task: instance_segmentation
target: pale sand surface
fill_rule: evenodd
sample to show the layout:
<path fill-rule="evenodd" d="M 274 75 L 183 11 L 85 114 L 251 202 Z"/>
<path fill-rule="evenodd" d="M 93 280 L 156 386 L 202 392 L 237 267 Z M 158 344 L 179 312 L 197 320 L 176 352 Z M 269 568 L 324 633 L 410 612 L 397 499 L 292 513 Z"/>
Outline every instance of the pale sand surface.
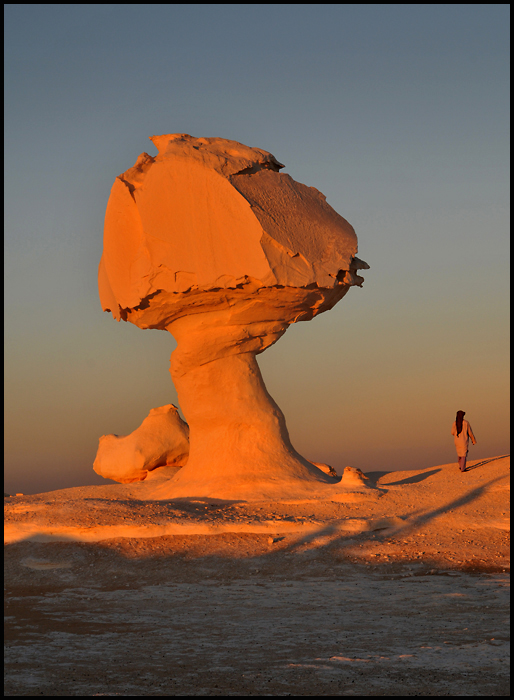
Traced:
<path fill-rule="evenodd" d="M 320 500 L 287 503 L 214 501 L 210 499 L 145 500 L 144 493 L 150 484 L 91 486 L 6 499 L 5 585 L 6 589 L 6 695 L 508 695 L 509 457 L 469 462 L 470 471 L 462 475 L 454 463 L 417 471 L 368 474 L 377 487 L 348 494 L 347 502 Z"/>

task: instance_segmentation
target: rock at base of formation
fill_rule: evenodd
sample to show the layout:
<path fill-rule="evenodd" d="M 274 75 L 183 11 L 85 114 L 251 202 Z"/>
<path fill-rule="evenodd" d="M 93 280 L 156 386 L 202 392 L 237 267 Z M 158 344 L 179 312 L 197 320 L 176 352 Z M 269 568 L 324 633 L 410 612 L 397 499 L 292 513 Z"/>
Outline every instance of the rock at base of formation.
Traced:
<path fill-rule="evenodd" d="M 128 483 L 144 480 L 149 472 L 160 467 L 169 466 L 180 467 L 186 464 L 189 454 L 189 427 L 179 416 L 177 408 L 172 404 L 153 408 L 140 426 L 128 436 L 119 436 L 112 434 L 102 436 L 99 441 L 99 446 L 94 463 L 94 471 L 103 477 L 122 483 Z"/>

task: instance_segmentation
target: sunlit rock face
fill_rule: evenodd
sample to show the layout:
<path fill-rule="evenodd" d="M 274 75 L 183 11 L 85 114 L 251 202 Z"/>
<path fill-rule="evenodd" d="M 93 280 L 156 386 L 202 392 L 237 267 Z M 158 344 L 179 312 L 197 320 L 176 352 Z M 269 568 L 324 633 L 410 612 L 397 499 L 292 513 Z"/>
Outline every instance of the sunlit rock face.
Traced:
<path fill-rule="evenodd" d="M 115 179 L 105 217 L 104 249 L 99 272 L 99 289 L 103 309 L 142 328 L 162 329 L 171 332 L 179 344 L 171 357 L 171 371 L 183 412 L 190 428 L 190 453 L 188 464 L 168 483 L 166 495 L 233 497 L 236 492 L 249 497 L 264 493 L 269 496 L 291 488 L 305 490 L 306 482 L 334 483 L 334 478 L 300 456 L 291 445 L 283 415 L 265 389 L 255 356 L 279 339 L 291 323 L 309 319 L 330 308 L 363 279 L 355 271 L 369 267 L 357 258 L 357 238 L 351 225 L 328 205 L 323 194 L 279 172 L 283 166 L 268 152 L 221 138 L 194 138 L 184 133 L 151 137 L 159 152 L 155 158 L 143 153 L 134 166 Z"/>
<path fill-rule="evenodd" d="M 182 134 L 151 137 L 160 154 L 154 158 L 143 152 L 134 166 L 118 177 L 112 187 L 105 218 L 104 250 L 100 266 L 99 283 L 102 306 L 118 319 L 123 318 L 143 327 L 164 327 L 189 309 L 219 303 L 220 294 L 198 296 L 199 292 L 242 289 L 249 284 L 249 291 L 276 287 L 341 289 L 342 284 L 359 284 L 363 281 L 354 271 L 364 266 L 356 257 L 357 241 L 353 227 L 331 208 L 318 190 L 296 182 L 288 175 L 278 172 L 283 166 L 268 152 L 220 138 L 195 138 Z M 137 314 L 152 309 L 154 313 Z"/>
<path fill-rule="evenodd" d="M 170 404 L 152 409 L 141 425 L 129 435 L 121 436 L 110 434 L 101 437 L 93 468 L 100 476 L 123 483 L 128 483 L 144 480 L 151 471 L 166 466 L 181 467 L 187 463 L 189 452 L 189 430 L 187 425 L 181 418 L 174 404 Z"/>

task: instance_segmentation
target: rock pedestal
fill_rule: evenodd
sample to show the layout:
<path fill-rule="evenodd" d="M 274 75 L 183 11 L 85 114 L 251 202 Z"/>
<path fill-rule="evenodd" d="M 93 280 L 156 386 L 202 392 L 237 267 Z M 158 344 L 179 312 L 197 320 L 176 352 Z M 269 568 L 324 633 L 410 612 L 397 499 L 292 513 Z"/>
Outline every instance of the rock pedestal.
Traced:
<path fill-rule="evenodd" d="M 284 415 L 266 389 L 255 355 L 286 331 L 275 322 L 246 324 L 242 326 L 220 324 L 220 312 L 190 315 L 172 324 L 168 330 L 177 338 L 178 346 L 171 357 L 171 374 L 178 394 L 181 407 L 190 429 L 190 450 L 188 463 L 170 483 L 162 486 L 160 495 L 189 496 L 239 497 L 288 490 L 298 480 L 320 483 L 336 483 L 333 479 L 297 453 L 291 444 Z M 257 344 L 261 346 L 260 350 L 251 349 Z"/>

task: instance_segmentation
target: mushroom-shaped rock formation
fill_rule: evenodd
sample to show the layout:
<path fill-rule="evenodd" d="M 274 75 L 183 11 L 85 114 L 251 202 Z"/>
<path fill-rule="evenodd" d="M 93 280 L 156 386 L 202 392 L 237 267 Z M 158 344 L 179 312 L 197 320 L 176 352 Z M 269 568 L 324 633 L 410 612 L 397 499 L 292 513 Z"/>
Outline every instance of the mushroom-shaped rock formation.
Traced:
<path fill-rule="evenodd" d="M 111 434 L 100 437 L 98 450 L 93 467 L 95 472 L 104 477 L 123 483 L 128 483 L 144 480 L 150 472 L 164 466 L 181 467 L 187 463 L 189 451 L 188 426 L 181 418 L 176 407 L 172 403 L 164 406 L 151 409 L 149 414 L 138 428 L 129 435 L 121 436 Z"/>
<path fill-rule="evenodd" d="M 190 432 L 190 453 L 188 462 L 154 497 L 202 496 L 224 498 L 273 498 L 310 493 L 337 480 L 298 454 L 291 444 L 283 415 L 265 388 L 255 356 L 277 341 L 292 323 L 309 319 L 333 307 L 353 285 L 362 285 L 357 270 L 369 267 L 357 258 L 357 238 L 351 225 L 331 208 L 318 190 L 299 183 L 279 170 L 284 167 L 270 153 L 222 138 L 195 138 L 183 133 L 150 137 L 160 153 L 154 158 L 143 152 L 134 166 L 115 180 L 106 210 L 103 254 L 99 271 L 99 289 L 103 309 L 144 329 L 167 329 L 177 340 L 177 349 L 172 353 L 170 370 Z"/>

